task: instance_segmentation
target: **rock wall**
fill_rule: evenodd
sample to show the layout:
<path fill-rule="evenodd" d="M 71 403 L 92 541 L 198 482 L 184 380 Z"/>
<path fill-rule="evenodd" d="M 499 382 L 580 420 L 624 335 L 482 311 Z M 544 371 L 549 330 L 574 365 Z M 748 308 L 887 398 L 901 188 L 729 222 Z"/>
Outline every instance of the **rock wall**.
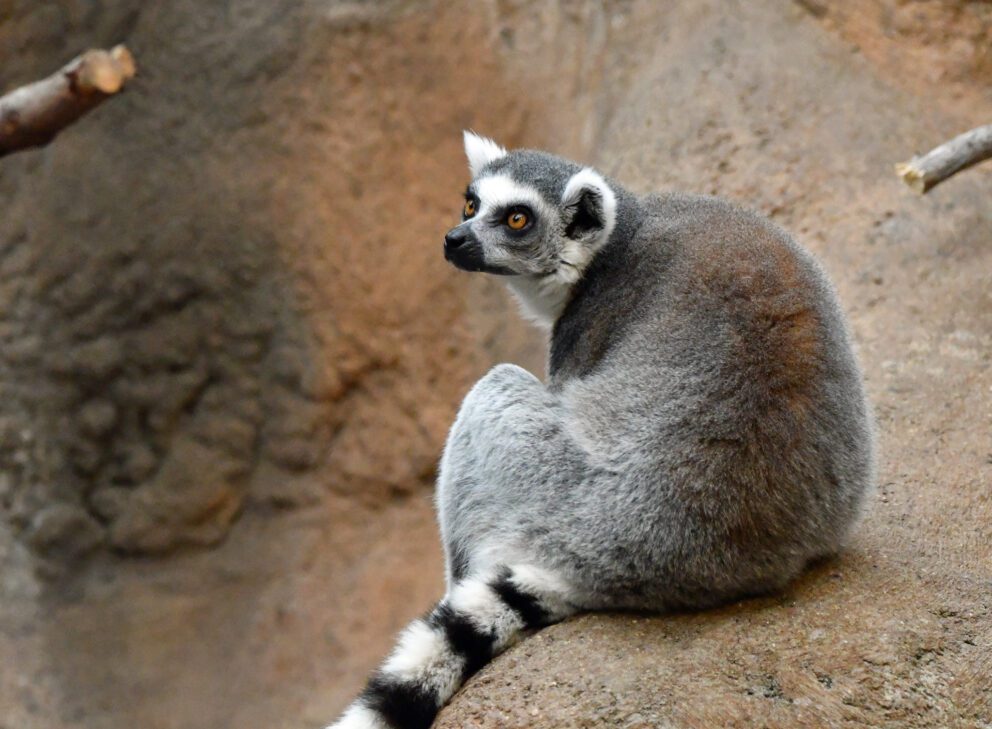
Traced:
<path fill-rule="evenodd" d="M 470 285 L 445 268 L 437 253 L 438 241 L 454 213 L 463 172 L 457 132 L 461 126 L 490 122 L 497 132 L 519 137 L 526 104 L 508 113 L 494 54 L 452 43 L 453 22 L 424 23 L 430 4 L 402 13 L 399 4 L 303 3 L 120 3 L 11 3 L 3 28 L 3 86 L 42 75 L 81 47 L 127 41 L 141 58 L 142 76 L 132 91 L 48 150 L 5 160 L 3 171 L 3 466 L 9 477 L 10 520 L 35 552 L 58 559 L 103 545 L 121 552 L 154 553 L 220 541 L 249 497 L 278 505 L 308 503 L 328 488 L 379 504 L 428 480 L 458 396 L 494 356 L 522 354 L 539 365 L 536 341 L 521 333 L 503 299 L 488 295 L 487 322 L 469 313 Z M 452 70 L 470 64 L 490 79 L 485 93 L 464 93 L 465 79 Z"/>

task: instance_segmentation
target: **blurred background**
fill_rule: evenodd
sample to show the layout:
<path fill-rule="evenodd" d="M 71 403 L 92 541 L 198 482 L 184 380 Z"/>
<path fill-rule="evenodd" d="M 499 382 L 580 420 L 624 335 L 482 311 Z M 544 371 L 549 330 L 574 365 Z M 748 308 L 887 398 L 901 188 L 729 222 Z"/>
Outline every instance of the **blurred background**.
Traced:
<path fill-rule="evenodd" d="M 990 653 L 992 425 L 992 173 L 977 167 L 920 199 L 897 180 L 892 165 L 992 118 L 992 3 L 978 0 L 672 0 L 409 0 L 58 0 L 0 0 L 0 93 L 48 75 L 86 48 L 128 44 L 140 71 L 131 85 L 45 148 L 0 159 L 0 728 L 274 729 L 321 726 L 343 707 L 407 620 L 425 610 L 442 592 L 442 560 L 431 508 L 432 480 L 447 428 L 465 391 L 492 364 L 509 360 L 543 373 L 544 345 L 497 282 L 453 270 L 440 255 L 443 232 L 457 220 L 467 182 L 460 130 L 470 127 L 510 147 L 539 147 L 592 164 L 638 191 L 682 190 L 723 195 L 760 210 L 790 229 L 825 262 L 851 318 L 879 421 L 883 450 L 876 510 L 842 565 L 852 577 L 822 600 L 824 622 L 849 617 L 849 646 L 815 649 L 846 693 L 810 679 L 847 726 L 978 726 L 990 702 L 978 682 Z M 570 676 L 567 658 L 524 656 L 505 683 L 490 683 L 447 716 L 451 726 L 636 726 L 621 709 L 646 689 L 622 683 L 622 632 L 595 649 L 618 678 L 609 700 L 568 715 L 589 693 L 562 698 L 546 686 L 521 699 L 514 671 Z M 767 726 L 795 726 L 796 706 L 773 701 L 791 686 L 781 655 L 745 649 L 752 668 L 720 672 L 718 646 L 698 645 L 694 673 L 679 711 L 734 720 L 765 716 Z M 773 607 L 741 616 L 756 647 L 799 630 L 813 618 Z M 657 659 L 657 682 L 677 694 L 687 664 Z M 527 706 L 539 700 L 550 718 L 532 724 Z M 744 690 L 772 674 L 777 692 Z M 895 658 L 871 662 L 881 641 Z M 822 591 L 823 575 L 797 590 Z M 911 657 L 937 640 L 926 662 Z"/>

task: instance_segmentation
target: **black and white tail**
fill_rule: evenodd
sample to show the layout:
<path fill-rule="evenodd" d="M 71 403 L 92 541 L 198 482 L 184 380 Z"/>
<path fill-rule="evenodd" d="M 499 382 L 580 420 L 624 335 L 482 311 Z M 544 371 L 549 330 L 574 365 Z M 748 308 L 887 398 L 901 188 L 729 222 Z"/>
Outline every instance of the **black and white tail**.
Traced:
<path fill-rule="evenodd" d="M 554 623 L 576 612 L 568 600 L 569 590 L 564 581 L 546 570 L 528 566 L 504 568 L 490 578 L 467 578 L 453 587 L 428 615 L 411 623 L 401 635 L 394 651 L 370 679 L 365 689 L 339 720 L 326 729 L 428 729 L 439 711 L 469 677 L 513 643 L 526 631 Z"/>

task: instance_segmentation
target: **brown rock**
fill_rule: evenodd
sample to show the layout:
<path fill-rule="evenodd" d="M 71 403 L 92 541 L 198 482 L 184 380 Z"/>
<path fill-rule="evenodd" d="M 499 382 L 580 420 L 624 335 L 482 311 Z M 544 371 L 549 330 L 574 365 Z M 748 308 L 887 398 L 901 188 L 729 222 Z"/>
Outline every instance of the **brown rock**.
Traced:
<path fill-rule="evenodd" d="M 127 507 L 127 503 L 132 497 L 133 493 L 130 489 L 108 486 L 99 488 L 89 495 L 88 501 L 90 508 L 97 517 L 104 521 L 118 520 Z"/>
<path fill-rule="evenodd" d="M 45 558 L 60 560 L 74 560 L 96 548 L 103 541 L 103 528 L 82 508 L 63 503 L 56 503 L 42 509 L 35 514 L 25 534 L 27 544 Z"/>
<path fill-rule="evenodd" d="M 109 473 L 112 481 L 124 484 L 132 485 L 137 484 L 145 480 L 154 473 L 159 463 L 159 458 L 147 444 L 138 442 L 132 442 L 121 446 L 121 450 L 114 454 L 117 461 L 116 468 Z"/>
<path fill-rule="evenodd" d="M 117 409 L 114 403 L 106 400 L 94 399 L 86 403 L 81 407 L 78 415 L 80 430 L 86 435 L 96 438 L 103 437 L 113 430 L 117 422 Z"/>
<path fill-rule="evenodd" d="M 458 137 L 461 127 L 486 118 L 512 135 L 521 129 L 524 108 L 507 111 L 516 85 L 499 81 L 450 104 L 424 104 L 428 94 L 455 100 L 466 88 L 461 78 L 428 70 L 472 62 L 492 76 L 501 63 L 496 49 L 449 41 L 467 19 L 453 6 L 428 25 L 391 3 L 376 8 L 334 2 L 328 11 L 289 0 L 274 4 L 249 3 L 235 24 L 220 7 L 203 11 L 182 4 L 159 10 L 113 2 L 89 14 L 57 10 L 64 32 L 56 49 L 39 42 L 42 8 L 14 1 L 0 41 L 5 58 L 0 87 L 30 78 L 69 48 L 121 32 L 141 57 L 142 81 L 59 140 L 59 147 L 10 159 L 0 171 L 0 263 L 5 284 L 0 328 L 11 331 L 0 381 L 13 387 L 0 412 L 36 428 L 40 444 L 32 465 L 77 499 L 99 485 L 149 478 L 149 458 L 123 468 L 119 453 L 168 453 L 174 443 L 190 437 L 215 445 L 248 472 L 267 458 L 303 474 L 324 468 L 330 487 L 377 506 L 425 485 L 460 396 L 506 346 L 483 338 L 468 299 L 480 284 L 448 267 L 437 252 L 448 221 L 455 215 L 465 168 Z M 539 367 L 540 353 L 509 302 L 500 297 L 484 318 L 506 320 L 507 340 Z M 51 173 L 38 175 L 35 166 L 41 154 L 53 156 Z M 144 529 L 135 513 L 127 517 L 129 534 Z M 81 403 L 89 403 L 79 419 L 64 418 Z M 467 21 L 483 33 L 487 24 L 477 15 Z M 443 59 L 431 49 L 451 46 Z M 337 73 L 358 63 L 360 73 Z"/>
<path fill-rule="evenodd" d="M 244 495 L 243 481 L 246 474 L 242 465 L 225 454 L 182 436 L 172 446 L 155 477 L 149 482 L 137 488 L 121 506 L 119 514 L 112 519 L 109 528 L 109 541 L 112 546 L 126 552 L 160 553 L 182 544 L 210 545 L 218 542 L 226 535 L 228 527 L 240 508 Z"/>

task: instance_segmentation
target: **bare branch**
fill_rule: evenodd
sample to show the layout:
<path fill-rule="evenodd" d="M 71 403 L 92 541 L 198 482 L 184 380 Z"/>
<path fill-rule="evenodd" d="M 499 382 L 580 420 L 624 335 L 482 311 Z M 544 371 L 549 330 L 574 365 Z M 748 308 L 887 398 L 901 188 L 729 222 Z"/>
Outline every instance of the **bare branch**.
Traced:
<path fill-rule="evenodd" d="M 128 80 L 135 76 L 136 68 L 132 54 L 122 45 L 109 50 L 89 50 L 49 77 L 14 90 L 0 98 L 0 156 L 24 149 L 46 145 L 60 132 L 106 99 L 120 91 Z"/>
<path fill-rule="evenodd" d="M 907 162 L 896 165 L 896 172 L 910 187 L 922 194 L 958 172 L 966 168 L 992 157 L 992 124 L 970 130 L 939 146 L 923 156 L 918 156 Z"/>

